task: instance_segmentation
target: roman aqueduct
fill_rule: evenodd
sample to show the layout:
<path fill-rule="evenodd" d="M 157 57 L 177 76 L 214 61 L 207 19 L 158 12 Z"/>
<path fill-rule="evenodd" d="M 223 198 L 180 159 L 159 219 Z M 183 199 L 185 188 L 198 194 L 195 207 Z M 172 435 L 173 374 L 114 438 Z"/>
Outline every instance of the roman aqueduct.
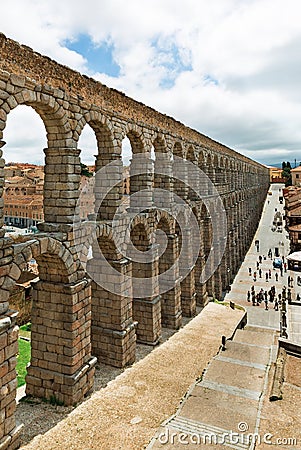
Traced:
<path fill-rule="evenodd" d="M 19 431 L 14 418 L 16 403 L 16 362 L 18 330 L 15 311 L 10 310 L 8 298 L 15 283 L 31 258 L 37 259 L 39 270 L 39 281 L 34 285 L 32 317 L 32 351 L 26 386 L 26 394 L 47 399 L 54 398 L 68 405 L 78 403 L 91 388 L 97 359 L 113 366 L 122 367 L 134 362 L 136 341 L 154 345 L 159 342 L 162 325 L 176 329 L 181 326 L 182 316 L 193 317 L 197 305 L 204 307 L 211 297 L 221 298 L 233 279 L 257 228 L 269 184 L 269 177 L 267 168 L 119 92 L 59 64 L 0 34 L 0 150 L 5 144 L 5 128 L 8 114 L 20 105 L 26 105 L 34 109 L 43 121 L 47 135 L 47 146 L 45 150 L 44 223 L 39 224 L 39 232 L 27 242 L 16 244 L 0 228 L 0 343 L 1 347 L 0 442 L 1 448 L 17 448 Z M 94 130 L 98 149 L 95 158 L 96 172 L 102 174 L 95 181 L 95 214 L 83 224 L 78 218 L 78 207 L 80 172 L 80 152 L 78 140 L 86 123 Z M 130 205 L 125 211 L 119 209 L 122 198 L 122 174 L 121 145 L 125 135 L 130 139 L 133 155 L 130 170 Z M 1 158 L 0 191 L 3 196 L 5 160 Z M 124 231 L 126 226 L 133 248 L 128 252 Z M 131 257 L 131 251 L 148 255 L 145 261 Z M 139 202 L 134 194 L 142 191 L 142 209 Z M 201 277 L 206 264 L 209 269 L 207 278 Z M 0 227 L 4 225 L 1 200 Z M 166 249 L 160 252 L 162 238 Z M 195 238 L 201 243 L 195 251 Z M 108 188 L 108 194 L 104 197 L 101 192 Z M 159 278 L 169 269 L 168 277 Z M 117 245 L 116 234 L 122 243 Z M 152 148 L 156 159 L 151 159 Z"/>

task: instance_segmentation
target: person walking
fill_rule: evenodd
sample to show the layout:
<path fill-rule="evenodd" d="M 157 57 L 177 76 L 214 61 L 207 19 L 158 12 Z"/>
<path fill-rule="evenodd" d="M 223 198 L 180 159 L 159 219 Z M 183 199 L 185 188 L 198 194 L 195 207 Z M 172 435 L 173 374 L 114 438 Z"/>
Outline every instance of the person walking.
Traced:
<path fill-rule="evenodd" d="M 260 267 L 258 272 L 259 274 L 259 278 L 262 278 L 262 271 Z"/>
<path fill-rule="evenodd" d="M 262 256 L 260 254 L 259 258 L 259 262 L 261 265 L 262 261 Z"/>
<path fill-rule="evenodd" d="M 256 264 L 257 266 L 257 271 L 259 268 L 259 262 L 258 260 Z"/>
<path fill-rule="evenodd" d="M 275 272 L 275 277 L 277 283 L 278 281 L 278 272 Z"/>
<path fill-rule="evenodd" d="M 283 275 L 283 269 L 281 265 L 280 269 L 280 273 L 282 277 Z"/>
<path fill-rule="evenodd" d="M 254 282 L 256 282 L 256 279 L 257 275 L 255 270 L 253 276 Z"/>
<path fill-rule="evenodd" d="M 251 295 L 249 289 L 247 292 L 247 301 L 250 302 L 250 299 Z"/>
<path fill-rule="evenodd" d="M 248 271 L 249 269 L 249 276 L 253 275 L 252 274 L 252 268 L 249 267 Z"/>
<path fill-rule="evenodd" d="M 265 310 L 266 310 L 270 309 L 268 307 L 268 300 L 266 300 L 268 299 L 264 300 L 265 304 Z"/>
<path fill-rule="evenodd" d="M 278 306 L 278 302 L 276 297 L 274 304 L 274 310 L 277 311 L 279 310 Z"/>
<path fill-rule="evenodd" d="M 270 268 L 268 272 L 269 275 L 269 279 L 271 279 L 271 270 Z"/>
<path fill-rule="evenodd" d="M 266 281 L 267 283 L 269 279 L 269 275 L 267 271 L 266 273 Z"/>
<path fill-rule="evenodd" d="M 283 265 L 284 267 L 284 271 L 286 274 L 287 270 L 287 264 L 285 261 Z"/>

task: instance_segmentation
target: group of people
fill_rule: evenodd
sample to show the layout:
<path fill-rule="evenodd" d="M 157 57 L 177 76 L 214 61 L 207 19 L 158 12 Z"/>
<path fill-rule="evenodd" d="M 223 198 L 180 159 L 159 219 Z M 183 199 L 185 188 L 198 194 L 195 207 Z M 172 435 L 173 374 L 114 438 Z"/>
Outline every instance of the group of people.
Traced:
<path fill-rule="evenodd" d="M 264 302 L 265 306 L 265 310 L 269 310 L 269 303 L 273 304 L 273 308 L 277 311 L 282 303 L 282 295 L 280 292 L 277 296 L 275 286 L 272 286 L 268 291 L 261 288 L 259 292 L 257 292 L 256 294 L 254 284 L 249 291 L 248 289 L 247 296 L 247 301 L 250 302 L 252 301 L 252 305 L 255 306 L 260 306 L 260 304 Z"/>
<path fill-rule="evenodd" d="M 289 287 L 283 286 L 282 291 L 277 293 L 274 285 L 269 289 L 265 289 L 261 288 L 257 293 L 253 284 L 247 292 L 247 301 L 252 303 L 253 306 L 259 306 L 264 303 L 265 305 L 265 309 L 268 310 L 270 304 L 277 312 L 283 303 L 283 302 L 292 300 L 291 288 L 293 288 L 293 278 L 288 274 L 287 285 Z M 257 280 L 257 272 L 260 279 L 265 277 L 266 282 L 272 281 L 272 273 L 271 269 L 266 270 L 264 275 L 261 265 L 263 261 L 266 261 L 267 257 L 272 259 L 272 250 L 270 249 L 267 256 L 259 256 L 256 264 L 256 271 L 249 267 L 249 276 L 253 276 L 253 281 L 256 282 Z M 278 271 L 274 271 L 275 281 L 278 282 L 279 276 L 283 277 L 283 270 L 287 273 L 287 265 L 283 256 L 282 258 L 282 265 L 279 267 L 280 275 Z M 300 301 L 300 296 L 301 295 L 297 294 L 296 299 L 298 301 Z"/>

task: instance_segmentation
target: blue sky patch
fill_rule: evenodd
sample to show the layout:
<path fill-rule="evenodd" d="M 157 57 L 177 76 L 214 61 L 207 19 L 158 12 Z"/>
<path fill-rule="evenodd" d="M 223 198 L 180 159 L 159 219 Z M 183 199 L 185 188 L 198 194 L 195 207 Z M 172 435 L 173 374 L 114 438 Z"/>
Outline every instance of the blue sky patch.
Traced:
<path fill-rule="evenodd" d="M 188 60 L 187 55 L 182 54 L 179 48 L 173 43 L 164 41 L 161 44 L 160 39 L 155 39 L 152 44 L 156 51 L 156 65 L 166 68 L 166 74 L 165 78 L 161 80 L 160 86 L 167 89 L 172 87 L 177 77 L 181 72 L 188 71 L 192 71 L 192 66 Z"/>
<path fill-rule="evenodd" d="M 114 46 L 105 42 L 100 45 L 94 43 L 91 39 L 89 35 L 81 34 L 73 40 L 68 40 L 64 41 L 64 45 L 70 50 L 72 50 L 84 56 L 88 63 L 88 67 L 90 71 L 104 73 L 110 76 L 114 77 L 118 77 L 120 73 L 120 68 L 114 60 L 113 55 Z"/>

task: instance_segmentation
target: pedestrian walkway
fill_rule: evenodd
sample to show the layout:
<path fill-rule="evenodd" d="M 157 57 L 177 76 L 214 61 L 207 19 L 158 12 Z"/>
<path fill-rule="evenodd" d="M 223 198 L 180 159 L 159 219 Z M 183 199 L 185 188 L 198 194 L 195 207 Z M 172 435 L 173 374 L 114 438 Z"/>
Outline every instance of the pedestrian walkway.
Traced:
<path fill-rule="evenodd" d="M 201 380 L 197 381 L 193 388 L 175 415 L 164 423 L 151 443 L 148 449 L 181 449 L 184 445 L 188 448 L 194 448 L 197 442 L 201 448 L 222 448 L 226 446 L 236 449 L 249 449 L 258 432 L 262 401 L 262 393 L 266 388 L 269 369 L 276 356 L 275 331 L 252 328 L 248 330 L 237 330 L 233 341 L 228 341 L 225 350 L 220 352 L 210 363 Z"/>

